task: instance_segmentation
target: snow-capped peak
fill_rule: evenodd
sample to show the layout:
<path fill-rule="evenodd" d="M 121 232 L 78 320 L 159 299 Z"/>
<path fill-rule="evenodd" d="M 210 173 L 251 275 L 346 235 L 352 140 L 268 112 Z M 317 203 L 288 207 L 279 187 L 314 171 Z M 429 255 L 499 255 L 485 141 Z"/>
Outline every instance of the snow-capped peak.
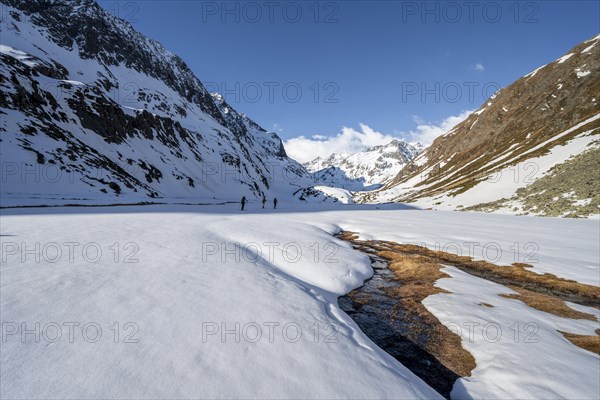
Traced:
<path fill-rule="evenodd" d="M 2 185 L 3 203 L 31 204 L 140 202 L 155 198 L 192 200 L 239 199 L 243 195 L 257 198 L 277 192 L 278 197 L 292 196 L 295 191 L 311 183 L 305 169 L 286 155 L 281 139 L 234 109 L 218 94 L 211 95 L 183 60 L 90 0 L 61 0 L 50 2 L 42 0 L 3 0 L 7 5 L 3 13 L 0 59 L 0 87 L 5 101 L 0 101 L 0 113 L 8 116 L 0 126 L 3 161 L 24 169 L 44 171 L 53 167 L 59 174 L 58 180 L 38 182 L 20 179 L 20 172 L 7 178 Z"/>
<path fill-rule="evenodd" d="M 326 158 L 317 158 L 304 164 L 307 169 L 312 172 L 318 182 L 322 184 L 344 188 L 356 191 L 374 189 L 383 185 L 395 176 L 403 166 L 413 159 L 422 151 L 423 147 L 419 142 L 411 144 L 399 139 L 394 139 L 386 144 L 374 146 L 353 154 L 334 153 Z"/>

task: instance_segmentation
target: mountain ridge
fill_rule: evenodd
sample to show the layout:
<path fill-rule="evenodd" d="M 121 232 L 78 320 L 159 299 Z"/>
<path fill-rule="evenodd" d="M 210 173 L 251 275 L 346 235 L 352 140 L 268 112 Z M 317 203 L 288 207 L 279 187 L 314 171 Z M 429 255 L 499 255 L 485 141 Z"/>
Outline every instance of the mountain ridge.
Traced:
<path fill-rule="evenodd" d="M 420 143 L 409 143 L 396 138 L 385 144 L 369 147 L 362 151 L 348 154 L 338 153 L 333 153 L 325 159 L 318 157 L 313 160 L 303 164 L 313 175 L 318 183 L 331 186 L 337 186 L 354 191 L 375 189 L 381 187 L 396 175 L 403 166 L 419 154 L 423 147 Z"/>
<path fill-rule="evenodd" d="M 69 202 L 135 202 L 153 199 L 236 199 L 244 195 L 259 198 L 265 195 L 285 197 L 302 188 L 311 185 L 310 178 L 302 166 L 287 156 L 281 140 L 275 133 L 267 131 L 220 99 L 213 97 L 181 59 L 156 42 L 135 31 L 129 23 L 112 15 L 93 1 L 85 0 L 4 0 L 5 5 L 1 49 L 0 99 L 3 169 L 2 206 L 14 204 L 49 204 Z M 52 167 L 61 178 L 54 181 L 43 175 Z M 27 170 L 38 171 L 35 181 L 27 174 Z"/>
<path fill-rule="evenodd" d="M 452 129 L 436 139 L 427 149 L 403 168 L 396 177 L 378 192 L 361 194 L 362 201 L 381 201 L 412 202 L 427 207 L 447 209 L 463 209 L 557 216 L 585 216 L 597 213 L 598 198 L 574 196 L 572 206 L 550 212 L 541 204 L 525 206 L 516 191 L 525 188 L 548 174 L 551 169 L 588 150 L 594 151 L 599 133 L 600 97 L 598 90 L 600 83 L 600 34 L 575 46 L 563 56 L 529 73 L 496 93 L 477 110 Z M 593 193 L 594 184 L 590 181 L 581 190 L 581 195 Z M 589 204 L 581 208 L 575 203 L 585 201 Z M 503 199 L 505 204 L 490 205 Z M 557 192 L 551 199 L 564 195 Z M 516 169 L 512 177 L 510 168 Z M 596 171 L 587 171 L 594 176 Z"/>

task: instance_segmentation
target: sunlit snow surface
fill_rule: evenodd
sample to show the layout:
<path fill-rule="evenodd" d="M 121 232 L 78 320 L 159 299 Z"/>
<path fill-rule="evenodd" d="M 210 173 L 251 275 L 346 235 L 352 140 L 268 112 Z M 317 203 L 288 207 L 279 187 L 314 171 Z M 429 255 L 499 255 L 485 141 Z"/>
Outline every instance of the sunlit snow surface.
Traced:
<path fill-rule="evenodd" d="M 456 243 L 466 252 L 466 242 L 478 242 L 473 255 L 479 259 L 486 244 L 502 249 L 497 263 L 514 263 L 514 248 L 520 248 L 519 260 L 528 255 L 535 272 L 547 272 L 599 286 L 598 220 L 574 220 L 412 210 L 401 206 L 341 206 L 325 209 L 310 205 L 293 205 L 283 202 L 275 212 L 252 202 L 243 214 L 235 204 L 220 206 L 146 206 L 87 208 L 2 209 L 1 317 L 3 325 L 1 398 L 435 398 L 437 394 L 398 362 L 374 345 L 338 307 L 336 297 L 357 287 L 372 274 L 368 258 L 330 235 L 340 229 L 360 232 L 360 237 L 422 243 L 434 248 Z M 478 364 L 472 376 L 456 383 L 454 393 L 457 397 L 547 397 L 596 398 L 599 388 L 600 358 L 572 345 L 555 330 L 591 335 L 599 323 L 558 318 L 530 309 L 518 301 L 497 297 L 510 290 L 449 268 L 450 277 L 437 283 L 454 294 L 438 294 L 425 299 L 425 304 L 444 323 L 499 323 L 504 336 L 496 343 L 484 340 L 477 329 L 473 343 L 463 336 L 463 346 L 473 354 Z M 525 323 L 537 323 L 536 344 L 514 342 L 510 326 L 519 323 L 523 340 Z M 39 335 L 23 333 L 21 323 L 34 332 L 39 321 Z M 496 305 L 492 310 L 476 305 L 480 300 Z M 71 341 L 68 324 L 74 327 Z M 56 339 L 59 325 L 63 336 Z"/>

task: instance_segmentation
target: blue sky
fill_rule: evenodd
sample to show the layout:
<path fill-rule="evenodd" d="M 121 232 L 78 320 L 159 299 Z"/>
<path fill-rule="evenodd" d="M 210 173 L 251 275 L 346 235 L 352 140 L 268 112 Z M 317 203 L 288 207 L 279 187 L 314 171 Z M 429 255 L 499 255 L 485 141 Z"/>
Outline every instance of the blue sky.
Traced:
<path fill-rule="evenodd" d="M 600 11 L 597 1 L 470 1 L 460 2 L 364 1 L 300 1 L 296 2 L 274 1 L 239 2 L 205 1 L 109 1 L 99 3 L 122 18 L 130 21 L 139 31 L 163 43 L 168 49 L 181 56 L 209 89 L 223 92 L 228 102 L 268 129 L 277 129 L 282 138 L 318 135 L 330 136 L 339 134 L 343 126 L 357 128 L 361 122 L 381 133 L 400 136 L 416 128 L 416 121 L 438 124 L 448 117 L 479 106 L 498 86 L 505 86 L 526 73 L 561 56 L 577 44 L 599 33 Z"/>

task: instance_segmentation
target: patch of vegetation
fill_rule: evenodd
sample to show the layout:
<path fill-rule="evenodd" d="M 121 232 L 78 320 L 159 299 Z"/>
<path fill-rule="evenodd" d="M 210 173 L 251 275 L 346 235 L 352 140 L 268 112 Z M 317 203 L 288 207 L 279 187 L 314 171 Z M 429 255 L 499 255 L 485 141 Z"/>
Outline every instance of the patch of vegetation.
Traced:
<path fill-rule="evenodd" d="M 592 148 L 550 169 L 547 174 L 526 187 L 518 189 L 514 196 L 510 198 L 505 198 L 492 202 L 480 204 L 465 208 L 466 211 L 494 211 L 502 208 L 509 207 L 509 203 L 518 203 L 521 211 L 525 214 L 529 213 L 544 216 L 556 217 L 563 216 L 574 218 L 587 217 L 600 212 L 600 141 L 595 141 Z"/>
<path fill-rule="evenodd" d="M 382 289 L 386 297 L 392 300 L 393 305 L 385 318 L 390 318 L 393 322 L 376 319 L 377 327 L 361 326 L 364 331 L 374 331 L 372 339 L 440 393 L 448 398 L 456 378 L 469 376 L 476 365 L 473 356 L 461 346 L 461 337 L 439 321 L 421 302 L 432 294 L 447 292 L 435 286 L 436 280 L 449 276 L 441 271 L 439 263 L 419 254 L 407 254 L 394 249 L 395 243 L 379 241 L 361 241 L 351 232 L 341 232 L 338 237 L 351 243 L 355 249 L 387 261 L 389 271 L 393 272 L 393 280 L 398 284 L 386 285 Z M 358 308 L 362 306 L 388 309 L 380 303 L 382 297 L 378 295 L 373 298 L 358 289 L 348 295 Z M 369 319 L 362 315 L 356 322 L 360 325 Z M 395 331 L 392 327 L 399 323 L 401 327 Z M 386 335 L 381 332 L 390 331 Z"/>
<path fill-rule="evenodd" d="M 476 261 L 467 256 L 461 256 L 412 244 L 401 244 L 389 241 L 359 240 L 357 235 L 351 232 L 342 232 L 338 237 L 351 243 L 355 249 L 377 256 L 389 262 L 389 268 L 400 283 L 399 287 L 389 288 L 389 294 L 398 299 L 402 311 L 397 314 L 409 326 L 407 335 L 417 343 L 425 331 L 428 338 L 436 338 L 433 342 L 420 343 L 428 353 L 432 354 L 448 369 L 461 376 L 468 376 L 474 367 L 471 363 L 472 356 L 462 348 L 460 340 L 434 317 L 421 303 L 429 295 L 445 292 L 434 285 L 438 279 L 448 276 L 440 270 L 447 264 L 467 273 L 507 287 L 518 293 L 500 296 L 521 301 L 530 307 L 564 318 L 596 320 L 594 315 L 578 311 L 566 305 L 566 301 L 600 309 L 600 288 L 555 276 L 547 273 L 539 274 L 531 270 L 531 265 L 523 263 L 515 263 L 509 266 L 501 266 L 484 261 Z M 564 333 L 562 334 L 575 345 L 600 355 L 600 336 L 582 336 Z M 487 303 L 479 303 L 485 307 L 494 307 Z"/>
<path fill-rule="evenodd" d="M 565 338 L 575 345 L 579 347 L 594 353 L 600 355 L 600 329 L 596 330 L 597 335 L 578 335 L 559 331 Z"/>
<path fill-rule="evenodd" d="M 501 294 L 500 296 L 502 297 L 519 300 L 526 304 L 530 307 L 565 318 L 578 319 L 585 319 L 595 321 L 596 319 L 594 315 L 577 311 L 566 305 L 564 301 L 560 300 L 553 296 L 535 292 L 515 286 L 508 285 L 509 288 L 517 292 L 519 294 Z"/>

